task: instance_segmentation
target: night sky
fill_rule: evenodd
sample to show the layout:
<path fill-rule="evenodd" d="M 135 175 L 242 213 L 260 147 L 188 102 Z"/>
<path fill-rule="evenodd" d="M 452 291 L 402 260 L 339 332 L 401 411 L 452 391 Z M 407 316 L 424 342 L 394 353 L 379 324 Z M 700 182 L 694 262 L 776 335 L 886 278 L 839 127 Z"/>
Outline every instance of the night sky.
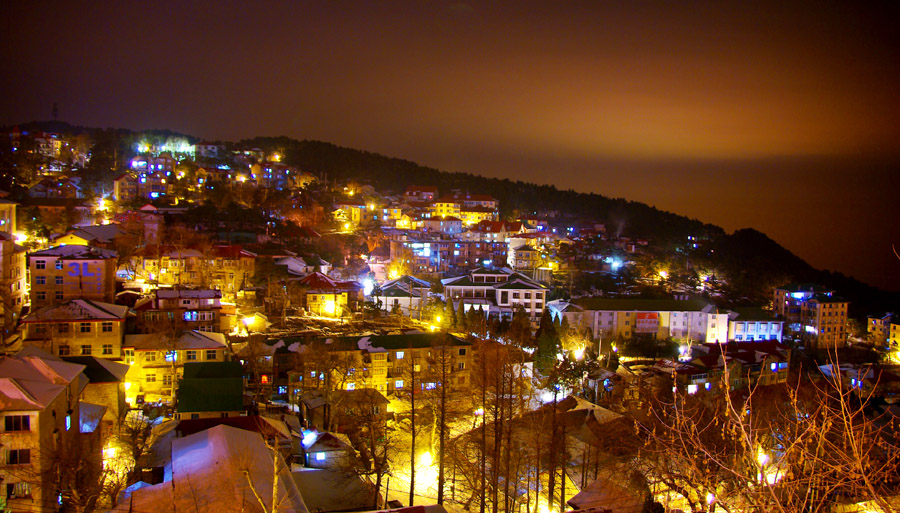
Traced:
<path fill-rule="evenodd" d="M 408 159 L 440 169 L 519 179 L 641 201 L 732 230 L 748 226 L 761 230 L 817 267 L 838 270 L 883 287 L 900 291 L 900 264 L 890 247 L 900 242 L 896 200 L 900 194 L 900 9 L 898 2 L 688 2 L 648 3 L 624 1 L 470 3 L 358 1 L 278 2 L 49 2 L 8 2 L 0 16 L 1 94 L 0 125 L 50 119 L 53 102 L 59 103 L 59 120 L 86 126 L 171 129 L 207 139 L 236 140 L 257 135 L 279 135 L 320 140 Z"/>

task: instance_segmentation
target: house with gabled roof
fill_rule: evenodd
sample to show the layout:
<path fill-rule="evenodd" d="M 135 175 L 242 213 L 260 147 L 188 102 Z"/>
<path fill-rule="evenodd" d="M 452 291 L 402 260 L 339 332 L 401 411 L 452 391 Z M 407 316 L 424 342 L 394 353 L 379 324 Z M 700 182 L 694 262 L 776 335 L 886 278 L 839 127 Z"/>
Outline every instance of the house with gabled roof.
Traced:
<path fill-rule="evenodd" d="M 481 308 L 491 315 L 497 315 L 510 318 L 520 305 L 533 320 L 537 320 L 541 315 L 546 304 L 547 288 L 524 275 L 507 268 L 496 268 L 480 267 L 461 277 L 443 279 L 445 298 L 461 303 L 457 309 Z"/>
<path fill-rule="evenodd" d="M 358 308 L 358 304 L 363 300 L 363 286 L 353 281 L 337 281 L 319 272 L 314 272 L 301 279 L 298 283 L 305 291 L 303 302 L 307 311 L 314 315 L 329 317 L 340 317 L 348 314 Z"/>
<path fill-rule="evenodd" d="M 339 470 L 349 468 L 357 456 L 347 435 L 341 433 L 321 432 L 312 430 L 304 432 L 302 443 L 304 451 L 304 465 L 309 468 L 332 469 Z"/>
<path fill-rule="evenodd" d="M 125 306 L 84 299 L 72 299 L 60 304 L 46 306 L 33 311 L 22 318 L 23 343 L 37 346 L 55 356 L 96 356 L 108 359 L 120 359 L 122 355 L 122 345 L 129 308 Z"/>
<path fill-rule="evenodd" d="M 430 294 L 431 286 L 430 282 L 406 275 L 396 279 L 387 281 L 378 288 L 374 290 L 371 299 L 381 306 L 382 310 L 391 311 L 397 310 L 403 315 L 409 316 L 414 312 L 418 312 L 421 306 L 426 302 Z"/>
<path fill-rule="evenodd" d="M 141 333 L 151 333 L 159 330 L 160 323 L 169 324 L 180 330 L 196 330 L 206 332 L 226 332 L 230 330 L 231 326 L 223 326 L 222 321 L 225 317 L 221 315 L 222 307 L 221 300 L 222 294 L 220 290 L 212 289 L 155 289 L 150 296 L 139 299 L 133 307 L 137 315 L 137 330 Z"/>
<path fill-rule="evenodd" d="M 270 449 L 262 437 L 257 433 L 225 425 L 220 425 L 172 441 L 170 470 L 168 481 L 136 489 L 119 502 L 113 511 L 122 513 L 176 510 L 185 513 L 200 513 L 210 511 L 225 513 L 264 513 L 274 511 L 281 513 L 309 513 L 307 508 L 290 474 L 290 470 L 278 453 Z"/>
<path fill-rule="evenodd" d="M 12 511 L 55 511 L 59 509 L 60 491 L 69 487 L 77 480 L 98 480 L 101 469 L 101 432 L 97 428 L 104 413 L 104 407 L 84 402 L 80 399 L 89 381 L 83 373 L 85 366 L 61 361 L 53 357 L 46 358 L 34 355 L 0 356 L 0 436 L 3 449 L 3 458 L 0 462 L 0 477 L 4 489 L 5 507 Z"/>
<path fill-rule="evenodd" d="M 65 233 L 51 236 L 51 242 L 56 245 L 81 245 L 112 249 L 114 240 L 128 233 L 118 224 L 108 224 L 106 225 L 99 225 L 83 226 L 76 229 L 70 230 Z"/>
<path fill-rule="evenodd" d="M 541 263 L 541 252 L 531 245 L 523 243 L 510 248 L 508 255 L 508 262 L 511 268 L 518 270 L 535 270 Z"/>
<path fill-rule="evenodd" d="M 129 369 L 128 365 L 118 362 L 92 356 L 70 356 L 60 358 L 66 362 L 85 366 L 83 372 L 89 382 L 83 391 L 82 400 L 87 402 L 105 407 L 105 412 L 101 420 L 104 439 L 116 432 L 119 422 L 127 412 L 127 404 L 125 398 L 125 389 L 126 375 Z"/>

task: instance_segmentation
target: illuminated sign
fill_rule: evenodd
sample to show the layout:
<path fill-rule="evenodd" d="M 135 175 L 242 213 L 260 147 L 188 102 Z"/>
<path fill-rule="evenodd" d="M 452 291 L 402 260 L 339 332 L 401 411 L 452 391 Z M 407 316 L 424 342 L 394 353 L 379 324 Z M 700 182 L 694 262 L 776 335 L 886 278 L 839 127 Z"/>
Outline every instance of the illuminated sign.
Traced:
<path fill-rule="evenodd" d="M 636 314 L 635 333 L 657 333 L 659 324 L 658 313 L 641 312 Z"/>

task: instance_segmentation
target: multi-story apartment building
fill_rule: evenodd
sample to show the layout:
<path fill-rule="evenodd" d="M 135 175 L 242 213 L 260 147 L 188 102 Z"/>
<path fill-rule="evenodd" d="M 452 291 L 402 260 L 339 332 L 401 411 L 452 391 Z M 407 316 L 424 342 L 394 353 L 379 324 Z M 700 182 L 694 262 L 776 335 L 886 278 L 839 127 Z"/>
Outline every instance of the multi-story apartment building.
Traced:
<path fill-rule="evenodd" d="M 867 316 L 867 331 L 870 342 L 885 344 L 890 338 L 891 332 L 891 327 L 893 320 L 898 318 L 892 313 L 887 313 L 882 316 Z"/>
<path fill-rule="evenodd" d="M 243 249 L 238 245 L 217 245 L 211 247 L 195 249 L 191 248 L 177 248 L 169 246 L 150 246 L 145 248 L 135 257 L 137 274 L 145 279 L 163 286 L 202 288 L 212 287 L 223 291 L 223 295 L 232 296 L 248 284 L 255 270 L 255 254 Z"/>
<path fill-rule="evenodd" d="M 95 356 L 108 359 L 120 359 L 122 355 L 122 344 L 125 331 L 125 323 L 129 307 L 83 299 L 72 299 L 60 304 L 43 307 L 28 314 L 22 320 L 24 343 L 34 345 L 55 356 Z"/>
<path fill-rule="evenodd" d="M 117 252 L 110 250 L 78 245 L 66 245 L 28 254 L 31 289 L 31 308 L 36 309 L 80 298 L 101 302 L 113 303 L 115 293 L 115 275 L 117 264 Z"/>
<path fill-rule="evenodd" d="M 467 275 L 442 280 L 445 297 L 459 303 L 458 309 L 482 308 L 490 315 L 497 315 L 510 318 L 518 307 L 522 306 L 533 321 L 540 317 L 546 305 L 546 287 L 521 274 L 506 268 L 496 268 L 479 267 Z"/>
<path fill-rule="evenodd" d="M 518 270 L 533 270 L 540 266 L 541 262 L 541 255 L 539 250 L 528 244 L 521 244 L 509 250 L 508 258 L 508 262 L 511 268 Z"/>
<path fill-rule="evenodd" d="M 127 201 L 135 199 L 138 197 L 138 183 L 137 176 L 131 173 L 123 173 L 114 179 L 113 183 L 114 191 L 114 199 L 118 201 Z"/>
<path fill-rule="evenodd" d="M 410 251 L 415 258 L 414 272 L 444 272 L 462 269 L 472 269 L 485 265 L 501 268 L 507 264 L 508 255 L 506 242 L 463 241 L 452 239 L 429 238 L 425 236 L 421 236 L 414 240 L 391 240 L 390 247 L 392 260 L 402 258 Z"/>
<path fill-rule="evenodd" d="M 471 384 L 470 369 L 474 358 L 472 344 L 458 337 L 437 333 L 357 337 L 344 337 L 332 340 L 328 350 L 337 352 L 349 358 L 347 368 L 333 368 L 331 372 L 337 372 L 332 383 L 341 383 L 344 390 L 374 389 L 389 395 L 409 389 L 410 365 L 417 376 L 416 389 L 428 389 L 434 386 L 430 372 L 437 371 L 436 363 L 437 351 L 441 343 L 446 343 L 447 353 L 452 368 L 451 377 L 453 385 L 466 388 Z M 298 397 L 302 392 L 324 388 L 323 361 L 320 354 L 312 354 L 300 348 L 312 341 L 303 339 L 294 344 L 286 339 L 286 346 L 298 351 L 276 354 L 276 365 L 280 369 L 287 369 L 289 395 L 295 404 L 299 404 Z"/>
<path fill-rule="evenodd" d="M 774 289 L 773 310 L 778 317 L 785 320 L 787 330 L 796 337 L 808 337 L 813 345 L 820 348 L 843 347 L 847 339 L 847 317 L 849 302 L 835 295 L 835 291 L 813 284 L 790 284 Z"/>
<path fill-rule="evenodd" d="M 2 318 L 4 333 L 0 334 L 4 339 L 12 333 L 5 333 L 5 329 L 12 329 L 17 321 L 25 301 L 26 257 L 26 249 L 16 244 L 14 235 L 0 230 L 0 286 L 4 290 L 0 296 L 0 314 Z"/>
<path fill-rule="evenodd" d="M 483 221 L 495 221 L 499 216 L 499 202 L 491 196 L 478 194 L 469 194 L 455 193 L 438 198 L 432 206 L 432 216 L 439 217 L 456 217 L 462 219 L 464 226 L 471 226 Z"/>
<path fill-rule="evenodd" d="M 137 321 L 137 330 L 141 333 L 152 333 L 159 330 L 160 323 L 171 325 L 180 330 L 196 330 L 204 332 L 220 332 L 224 330 L 221 321 L 221 291 L 213 289 L 155 289 L 150 297 L 142 298 L 135 304 L 134 309 L 138 316 Z"/>
<path fill-rule="evenodd" d="M 126 377 L 126 399 L 131 405 L 145 402 L 158 401 L 171 402 L 178 379 L 182 376 L 184 363 L 189 362 L 225 361 L 226 344 L 224 334 L 194 331 L 179 332 L 161 332 L 148 334 L 126 335 L 123 345 L 124 362 L 132 366 Z"/>
<path fill-rule="evenodd" d="M 88 382 L 82 373 L 85 366 L 32 356 L 12 357 L 6 356 L 0 358 L 0 464 L 1 495 L 5 511 L 58 511 L 65 501 L 60 492 L 69 488 L 77 480 L 97 479 L 101 470 L 101 449 L 100 430 L 96 429 L 104 409 L 81 402 L 79 398 Z"/>
<path fill-rule="evenodd" d="M 4 198 L 0 198 L 0 231 L 15 235 L 16 230 L 16 213 L 17 203 Z"/>
<path fill-rule="evenodd" d="M 422 231 L 428 232 L 441 233 L 449 235 L 456 235 L 462 232 L 462 220 L 455 217 L 431 217 L 420 221 L 417 223 Z"/>
<path fill-rule="evenodd" d="M 729 311 L 728 330 L 728 341 L 751 341 L 774 340 L 782 343 L 784 321 L 776 319 L 771 313 L 760 308 L 736 308 Z"/>
<path fill-rule="evenodd" d="M 596 337 L 619 337 L 630 339 L 639 336 L 647 336 L 659 339 L 671 338 L 689 343 L 700 342 L 724 342 L 728 340 L 729 314 L 702 300 L 609 298 L 592 297 L 576 299 L 570 302 L 551 302 L 550 309 L 554 316 L 565 315 L 571 324 L 589 326 Z"/>

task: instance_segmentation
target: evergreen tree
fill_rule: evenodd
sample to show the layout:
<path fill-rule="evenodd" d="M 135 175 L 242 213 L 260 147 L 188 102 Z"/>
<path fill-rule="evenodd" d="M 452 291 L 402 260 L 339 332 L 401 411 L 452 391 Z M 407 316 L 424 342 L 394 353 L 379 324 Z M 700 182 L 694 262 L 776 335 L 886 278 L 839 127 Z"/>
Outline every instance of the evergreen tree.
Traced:
<path fill-rule="evenodd" d="M 515 345 L 519 347 L 534 347 L 534 341 L 532 338 L 532 329 L 529 317 L 523 306 L 520 304 L 516 306 L 510 325 L 507 332 L 507 338 Z"/>
<path fill-rule="evenodd" d="M 536 339 L 537 349 L 535 353 L 535 362 L 538 369 L 546 375 L 554 368 L 557 356 L 560 353 L 561 347 L 559 335 L 548 309 L 545 309 L 542 315 Z"/>
<path fill-rule="evenodd" d="M 545 334 L 549 334 L 553 338 L 558 338 L 557 330 L 549 310 L 545 308 L 542 314 L 537 332 L 534 337 L 538 338 Z"/>
<path fill-rule="evenodd" d="M 454 331 L 457 327 L 457 318 L 452 298 L 448 298 L 445 307 L 445 314 L 446 324 Z"/>
<path fill-rule="evenodd" d="M 559 329 L 560 339 L 564 339 L 572 334 L 571 331 L 571 327 L 569 323 L 567 318 L 560 314 L 561 323 L 560 321 Z"/>
<path fill-rule="evenodd" d="M 461 300 L 457 314 L 457 322 L 456 320 L 457 329 L 464 332 L 468 332 L 468 325 L 466 313 L 464 307 L 463 303 Z"/>

